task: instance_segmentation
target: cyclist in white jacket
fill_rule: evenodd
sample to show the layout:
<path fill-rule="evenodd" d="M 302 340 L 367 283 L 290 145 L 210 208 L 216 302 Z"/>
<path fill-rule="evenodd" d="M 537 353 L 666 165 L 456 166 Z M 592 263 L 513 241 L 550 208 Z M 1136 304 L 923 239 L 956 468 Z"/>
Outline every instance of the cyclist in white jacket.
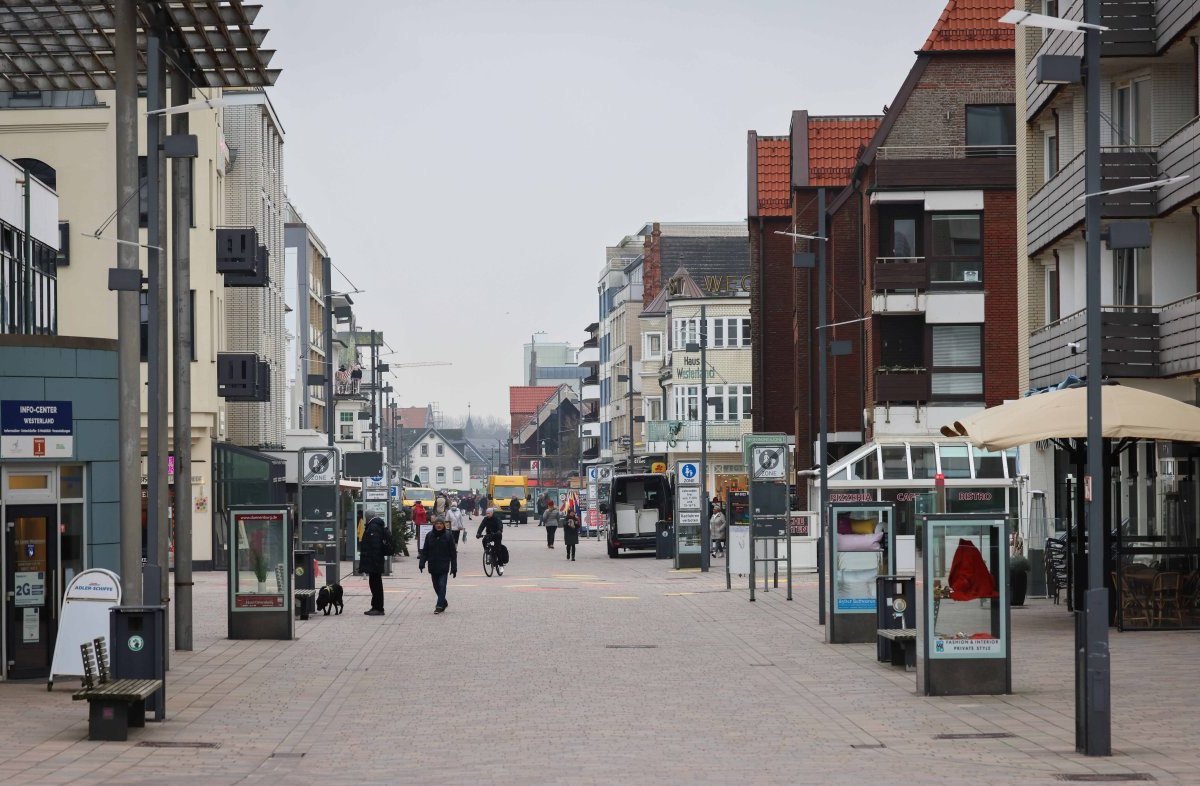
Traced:
<path fill-rule="evenodd" d="M 455 543 L 460 537 L 464 544 L 466 540 L 465 516 L 462 511 L 458 508 L 457 504 L 452 504 L 448 514 L 450 521 L 450 530 Z"/>

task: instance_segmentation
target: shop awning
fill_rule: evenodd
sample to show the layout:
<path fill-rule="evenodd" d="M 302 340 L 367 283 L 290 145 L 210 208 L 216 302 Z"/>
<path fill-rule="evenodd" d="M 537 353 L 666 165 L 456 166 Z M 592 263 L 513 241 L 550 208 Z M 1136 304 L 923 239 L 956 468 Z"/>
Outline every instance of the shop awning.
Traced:
<path fill-rule="evenodd" d="M 946 436 L 956 435 L 988 450 L 1000 450 L 1049 439 L 1085 438 L 1087 431 L 1086 387 L 1079 387 L 1039 394 L 990 408 L 942 429 Z M 1122 385 L 1104 385 L 1102 389 L 1102 433 L 1105 438 L 1126 438 L 1200 442 L 1200 408 L 1165 396 Z"/>

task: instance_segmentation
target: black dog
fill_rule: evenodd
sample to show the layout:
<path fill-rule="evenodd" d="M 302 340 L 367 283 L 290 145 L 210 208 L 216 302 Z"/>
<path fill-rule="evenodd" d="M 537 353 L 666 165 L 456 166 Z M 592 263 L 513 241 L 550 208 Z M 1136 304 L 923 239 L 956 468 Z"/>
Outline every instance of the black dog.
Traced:
<path fill-rule="evenodd" d="M 319 612 L 323 610 L 324 615 L 328 616 L 332 610 L 336 609 L 336 613 L 340 615 L 343 610 L 343 589 L 340 584 L 335 584 L 324 585 L 318 592 L 316 602 L 316 607 Z"/>

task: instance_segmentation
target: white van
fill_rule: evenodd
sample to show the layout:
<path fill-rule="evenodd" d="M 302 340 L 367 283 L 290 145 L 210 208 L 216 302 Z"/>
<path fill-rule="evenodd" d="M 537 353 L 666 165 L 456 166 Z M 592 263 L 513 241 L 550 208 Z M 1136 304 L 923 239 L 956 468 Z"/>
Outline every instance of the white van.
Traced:
<path fill-rule="evenodd" d="M 608 516 L 608 554 L 610 558 L 616 558 L 621 550 L 655 550 L 657 539 L 657 526 L 659 522 L 673 522 L 673 493 L 669 477 L 664 474 L 615 475 L 612 480 L 610 509 L 606 512 Z"/>

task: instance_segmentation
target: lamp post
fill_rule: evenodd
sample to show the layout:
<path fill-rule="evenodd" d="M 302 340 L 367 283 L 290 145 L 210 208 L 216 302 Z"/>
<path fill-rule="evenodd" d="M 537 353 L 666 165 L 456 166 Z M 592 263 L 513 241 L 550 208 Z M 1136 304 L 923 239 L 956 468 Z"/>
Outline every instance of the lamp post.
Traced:
<path fill-rule="evenodd" d="M 710 515 L 707 485 L 707 412 L 709 404 L 707 377 L 707 362 L 706 357 L 707 331 L 706 305 L 701 305 L 698 335 L 699 343 L 686 343 L 685 350 L 689 352 L 700 351 L 700 417 L 701 431 L 700 484 L 703 497 L 701 508 L 701 572 L 708 572 L 710 568 L 711 531 L 709 520 Z"/>

